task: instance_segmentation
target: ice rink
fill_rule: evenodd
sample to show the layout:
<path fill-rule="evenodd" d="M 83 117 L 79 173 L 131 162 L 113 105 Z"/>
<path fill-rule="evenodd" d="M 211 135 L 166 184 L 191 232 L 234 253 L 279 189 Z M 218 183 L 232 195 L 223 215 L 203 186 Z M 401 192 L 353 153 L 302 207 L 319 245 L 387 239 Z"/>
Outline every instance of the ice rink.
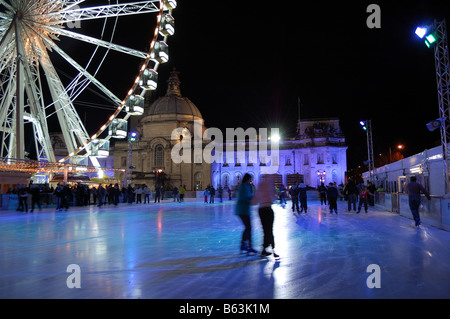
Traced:
<path fill-rule="evenodd" d="M 101 298 L 224 299 L 371 298 L 450 298 L 450 233 L 427 225 L 415 229 L 413 220 L 370 207 L 368 214 L 347 212 L 345 201 L 338 201 L 339 215 L 330 214 L 327 207 L 317 202 L 309 202 L 308 214 L 293 215 L 290 201 L 284 209 L 278 205 L 273 205 L 275 212 L 274 236 L 279 260 L 241 254 L 239 250 L 243 225 L 234 213 L 235 200 L 218 203 L 214 204 L 191 201 L 177 204 L 168 199 L 160 204 L 121 204 L 117 206 L 72 208 L 65 212 L 57 212 L 49 208 L 35 213 L 21 213 L 13 211 L 0 211 L 0 298 L 96 299 Z M 254 246 L 260 251 L 263 233 L 257 212 L 254 208 L 252 217 Z M 69 288 L 68 283 L 80 283 L 80 288 Z M 379 287 L 368 287 L 377 282 Z"/>

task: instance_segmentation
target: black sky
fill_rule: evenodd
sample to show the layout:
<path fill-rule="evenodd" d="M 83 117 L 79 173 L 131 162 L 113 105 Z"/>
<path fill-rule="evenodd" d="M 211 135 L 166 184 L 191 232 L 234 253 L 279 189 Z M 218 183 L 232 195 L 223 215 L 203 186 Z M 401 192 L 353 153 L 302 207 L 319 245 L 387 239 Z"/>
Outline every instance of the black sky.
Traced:
<path fill-rule="evenodd" d="M 169 38 L 170 62 L 159 67 L 160 83 L 155 98 L 165 93 L 167 77 L 174 67 L 180 72 L 182 94 L 195 103 L 204 117 L 206 126 L 224 129 L 228 127 L 279 127 L 286 137 L 294 137 L 298 115 L 297 108 L 299 97 L 302 104 L 300 117 L 304 119 L 334 117 L 339 118 L 348 146 L 347 156 L 349 169 L 362 163 L 367 157 L 366 133 L 360 129 L 359 120 L 372 119 L 374 153 L 385 153 L 397 144 L 402 142 L 406 147 L 404 155 L 409 156 L 439 144 L 439 132 L 429 132 L 424 125 L 439 116 L 433 54 L 414 33 L 416 26 L 432 23 L 434 19 L 450 21 L 450 3 L 442 1 L 362 1 L 306 2 L 288 1 L 272 2 L 250 1 L 234 2 L 193 0 L 179 0 L 174 13 L 176 34 Z M 114 67 L 118 76 L 113 85 L 126 94 L 140 65 L 138 61 L 124 61 Z M 125 25 L 121 25 L 123 41 L 137 44 L 137 39 L 150 38 L 152 29 L 139 26 L 136 19 Z M 381 29 L 369 29 L 366 24 L 367 6 L 375 2 L 381 7 Z M 126 69 L 128 73 L 120 71 L 119 67 Z"/>

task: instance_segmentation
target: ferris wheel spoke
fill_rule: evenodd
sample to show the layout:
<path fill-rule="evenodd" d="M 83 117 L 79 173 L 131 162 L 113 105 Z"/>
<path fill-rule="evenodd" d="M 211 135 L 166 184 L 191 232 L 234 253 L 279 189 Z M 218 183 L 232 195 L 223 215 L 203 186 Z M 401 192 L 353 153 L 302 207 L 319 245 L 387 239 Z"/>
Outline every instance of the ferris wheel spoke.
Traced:
<path fill-rule="evenodd" d="M 15 78 L 11 75 L 15 73 L 15 64 L 9 68 L 8 72 L 1 72 L 1 78 L 0 89 L 1 87 L 0 96 L 0 118 L 2 125 L 0 128 L 0 131 L 7 133 L 10 133 L 11 125 L 12 122 L 10 113 L 12 112 L 11 103 L 13 98 L 13 94 L 15 86 Z"/>
<path fill-rule="evenodd" d="M 10 75 L 15 74 L 16 65 L 15 61 L 6 71 L 10 72 L 1 72 L 2 78 L 2 91 L 0 109 L 0 118 L 2 125 L 0 130 L 3 134 L 1 144 L 1 155 L 4 157 L 13 157 L 13 149 L 15 145 L 13 141 L 15 133 L 15 116 L 13 100 L 15 91 L 16 83 L 15 77 Z"/>
<path fill-rule="evenodd" d="M 64 29 L 53 27 L 47 27 L 45 28 L 54 33 L 62 35 L 91 44 L 114 50 L 126 54 L 135 56 L 139 58 L 145 59 L 149 57 L 148 53 L 126 47 L 102 40 L 71 31 Z"/>
<path fill-rule="evenodd" d="M 44 133 L 48 131 L 47 120 L 45 114 L 45 105 L 43 97 L 40 75 L 38 68 L 33 64 L 25 64 L 24 68 L 27 86 L 26 84 L 25 88 L 29 102 L 29 113 L 24 115 L 28 121 L 32 123 L 35 137 L 36 151 L 41 150 L 39 155 L 45 154 L 45 155 L 49 161 L 55 162 L 56 159 L 51 145 L 50 136 Z"/>
<path fill-rule="evenodd" d="M 81 73 L 98 88 L 108 97 L 116 104 L 120 104 L 122 101 L 108 89 L 99 81 L 86 70 L 67 54 L 54 43 L 44 38 L 44 41 L 48 43 L 51 47 L 56 52 Z"/>
<path fill-rule="evenodd" d="M 77 6 L 82 3 L 86 1 L 84 0 L 76 0 L 72 1 L 66 0 L 65 3 L 65 7 L 60 11 L 64 11 L 71 10 L 76 6 Z"/>
<path fill-rule="evenodd" d="M 108 5 L 76 9 L 68 11 L 63 11 L 46 13 L 46 16 L 57 16 L 66 23 L 95 19 L 100 19 L 112 17 L 118 17 L 146 13 L 153 13 L 161 11 L 158 5 L 161 1 L 157 0 L 153 0 L 151 1 L 144 1 L 128 3 L 124 4 Z"/>
<path fill-rule="evenodd" d="M 2 5 L 6 7 L 10 12 L 14 12 L 15 10 L 10 4 L 3 0 L 0 0 L 0 5 Z"/>
<path fill-rule="evenodd" d="M 83 145 L 87 143 L 89 139 L 89 136 L 80 119 L 72 103 L 65 90 L 63 85 L 46 52 L 40 56 L 40 61 L 41 65 L 44 70 L 47 81 L 52 98 L 55 104 L 56 112 L 60 124 L 67 150 L 71 153 L 75 152 L 78 145 L 77 141 Z"/>
<path fill-rule="evenodd" d="M 0 44 L 0 54 L 3 58 L 1 62 L 0 63 L 4 64 L 8 64 L 10 59 L 12 56 L 13 52 L 15 49 L 14 35 L 13 28 L 13 23 L 9 23 L 8 28 L 4 33 L 3 32 L 1 37 Z"/>

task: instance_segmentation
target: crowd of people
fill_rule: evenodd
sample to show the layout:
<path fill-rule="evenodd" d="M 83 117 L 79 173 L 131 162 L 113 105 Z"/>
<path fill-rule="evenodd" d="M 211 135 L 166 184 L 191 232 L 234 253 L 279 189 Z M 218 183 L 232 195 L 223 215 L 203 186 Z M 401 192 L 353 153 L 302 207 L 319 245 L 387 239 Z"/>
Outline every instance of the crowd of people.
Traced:
<path fill-rule="evenodd" d="M 161 203 L 167 193 L 172 197 L 174 202 L 183 202 L 186 194 L 186 186 L 184 185 L 169 187 L 169 188 L 157 185 L 153 190 L 148 185 L 128 185 L 128 187 L 120 187 L 118 183 L 112 184 L 100 184 L 97 186 L 91 186 L 81 183 L 72 184 L 60 182 L 55 187 L 46 185 L 37 185 L 30 181 L 29 185 L 20 184 L 13 188 L 8 189 L 7 194 L 18 194 L 18 204 L 17 211 L 28 212 L 33 212 L 36 206 L 40 211 L 43 205 L 55 205 L 57 211 L 67 210 L 72 206 L 86 206 L 95 205 L 99 207 L 106 205 L 117 205 L 120 203 L 126 203 L 130 204 L 134 203 L 139 204 Z M 29 202 L 28 196 L 31 196 L 31 208 L 29 211 Z"/>
<path fill-rule="evenodd" d="M 290 187 L 288 192 L 283 185 L 275 186 L 273 178 L 268 177 L 260 182 L 256 191 L 250 174 L 246 174 L 243 179 L 241 184 L 238 189 L 238 196 L 235 209 L 235 213 L 241 220 L 244 227 L 241 239 L 240 251 L 251 255 L 259 253 L 254 248 L 252 244 L 251 205 L 258 205 L 258 212 L 263 230 L 263 246 L 259 256 L 266 257 L 273 255 L 277 260 L 280 256 L 275 253 L 275 242 L 273 233 L 274 213 L 272 206 L 277 198 L 280 205 L 284 208 L 286 204 L 287 193 L 292 201 L 292 211 L 299 214 L 303 212 L 307 214 L 307 192 L 310 188 L 302 182 L 296 183 Z M 368 185 L 362 184 L 355 184 L 353 180 L 349 178 L 347 184 L 337 186 L 335 182 L 331 182 L 327 187 L 322 182 L 317 190 L 321 205 L 327 205 L 328 202 L 330 213 L 337 213 L 337 205 L 338 199 L 347 200 L 349 213 L 353 207 L 353 210 L 356 214 L 360 213 L 363 206 L 366 214 L 368 211 L 368 206 L 375 206 L 375 192 L 384 190 L 381 188 L 377 189 L 373 183 L 368 182 Z M 420 193 L 424 194 L 428 200 L 432 199 L 430 195 L 421 184 L 417 183 L 416 178 L 413 176 L 407 187 L 410 208 L 417 227 L 421 225 L 419 210 L 421 200 Z M 267 251 L 271 247 L 272 251 Z"/>
<path fill-rule="evenodd" d="M 374 183 L 368 182 L 367 186 L 363 184 L 355 184 L 351 178 L 349 178 L 347 184 L 337 186 L 335 182 L 331 182 L 326 187 L 323 182 L 317 189 L 318 195 L 321 205 L 328 205 L 330 212 L 337 214 L 337 202 L 340 200 L 345 200 L 348 204 L 348 211 L 351 211 L 351 207 L 358 214 L 360 213 L 363 205 L 366 213 L 368 212 L 368 207 L 376 205 L 375 204 L 374 198 L 376 190 Z M 292 211 L 298 213 L 307 212 L 307 190 L 313 189 L 302 183 L 297 183 L 290 187 L 288 192 L 292 200 Z M 284 204 L 286 201 L 282 199 L 283 195 L 280 195 L 280 205 Z M 356 208 L 358 202 L 358 211 Z"/>

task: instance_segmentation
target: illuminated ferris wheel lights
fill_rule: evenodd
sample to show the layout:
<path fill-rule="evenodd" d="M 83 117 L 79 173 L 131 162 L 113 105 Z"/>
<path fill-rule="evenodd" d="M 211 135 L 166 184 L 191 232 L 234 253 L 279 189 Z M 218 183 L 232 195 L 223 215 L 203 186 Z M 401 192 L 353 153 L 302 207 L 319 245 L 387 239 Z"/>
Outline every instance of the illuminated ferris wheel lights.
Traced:
<path fill-rule="evenodd" d="M 158 78 L 158 74 L 155 70 L 151 69 L 146 69 L 143 73 L 140 79 L 139 84 L 142 89 L 147 90 L 154 90 L 157 88 Z"/>
<path fill-rule="evenodd" d="M 166 10 L 171 10 L 176 8 L 177 6 L 177 1 L 173 0 L 164 0 L 164 5 Z"/>
<path fill-rule="evenodd" d="M 144 112 L 144 99 L 142 96 L 136 95 L 131 95 L 128 99 L 126 103 L 126 112 L 131 115 L 138 116 L 142 115 Z"/>
<path fill-rule="evenodd" d="M 177 7 L 177 0 L 153 0 L 89 7 L 78 7 L 85 0 L 8 0 L 4 1 L 0 0 L 0 36 L 3 46 L 0 70 L 4 78 L 14 79 L 0 85 L 3 96 L 1 100 L 10 102 L 4 104 L 8 112 L 0 112 L 0 126 L 4 127 L 2 139 L 6 141 L 0 149 L 1 157 L 22 158 L 24 146 L 24 125 L 33 124 L 36 158 L 57 162 L 53 146 L 48 142 L 50 138 L 46 117 L 41 118 L 40 114 L 55 117 L 59 123 L 68 155 L 58 161 L 62 163 L 70 159 L 72 163 L 85 162 L 88 156 L 97 157 L 95 152 L 103 157 L 109 149 L 109 144 L 101 140 L 97 141 L 104 131 L 109 130 L 107 138 L 126 138 L 128 130 L 127 119 L 132 115 L 141 115 L 144 111 L 144 92 L 136 96 L 136 89 L 153 90 L 157 89 L 158 77 L 157 70 L 160 63 L 168 62 L 169 56 L 167 38 L 175 33 L 174 19 L 171 11 Z M 63 37 L 69 41 L 79 41 L 131 56 L 135 56 L 143 60 L 142 67 L 131 88 L 124 99 L 120 99 L 83 66 L 72 58 L 55 42 Z M 130 15 L 157 13 L 157 23 L 149 51 L 144 52 L 113 43 L 113 37 L 104 37 L 103 31 L 100 38 L 91 37 L 82 33 L 82 29 L 77 27 L 81 21 L 95 19 L 106 20 L 110 18 L 118 19 Z M 79 116 L 74 105 L 74 101 L 88 85 L 92 84 L 102 94 L 113 101 L 117 108 L 107 121 L 99 125 L 100 129 L 94 134 L 89 134 Z M 60 80 L 58 73 L 48 52 L 54 52 L 80 72 L 67 87 Z M 52 93 L 51 96 L 39 99 L 43 95 L 41 81 L 45 82 Z M 93 152 L 93 139 L 98 147 L 105 145 L 103 150 Z M 125 107 L 127 112 L 125 119 L 116 119 Z M 22 113 L 23 120 L 15 121 L 14 115 Z M 14 83 L 24 83 L 23 87 L 17 89 Z M 24 99 L 16 99 L 14 94 L 22 94 Z M 15 72 L 20 66 L 25 72 Z M 51 113 L 54 109 L 47 106 L 54 106 L 58 112 Z M 100 164 L 93 160 L 94 167 Z M 157 40 L 160 36 L 165 38 L 161 41 Z M 148 65 L 155 61 L 153 68 Z M 68 26 L 70 30 L 66 29 L 64 23 Z M 97 53 L 96 49 L 91 58 Z M 71 28 L 69 23 L 76 27 Z M 102 65 L 104 58 L 98 67 Z"/>
<path fill-rule="evenodd" d="M 153 50 L 150 55 L 150 58 L 160 63 L 164 63 L 168 62 L 169 58 L 168 45 L 163 41 L 159 41 L 161 42 L 156 42 Z"/>
<path fill-rule="evenodd" d="M 127 137 L 128 124 L 126 120 L 122 119 L 117 119 L 117 118 L 110 122 L 109 130 L 108 134 L 113 138 L 123 139 Z"/>
<path fill-rule="evenodd" d="M 110 155 L 109 154 L 110 141 L 109 141 L 105 139 L 94 139 L 90 145 L 90 156 L 93 156 L 99 158 L 106 158 Z"/>
<path fill-rule="evenodd" d="M 166 14 L 163 18 L 161 23 L 161 27 L 159 31 L 159 33 L 163 36 L 170 36 L 174 35 L 175 31 L 174 23 L 174 19 L 170 14 Z"/>

